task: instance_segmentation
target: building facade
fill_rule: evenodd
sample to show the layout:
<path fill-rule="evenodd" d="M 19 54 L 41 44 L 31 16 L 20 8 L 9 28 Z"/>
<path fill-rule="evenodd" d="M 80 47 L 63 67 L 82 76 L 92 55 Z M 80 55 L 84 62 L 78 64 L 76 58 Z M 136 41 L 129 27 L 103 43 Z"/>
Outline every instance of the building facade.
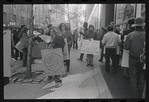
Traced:
<path fill-rule="evenodd" d="M 34 19 L 34 26 L 35 26 L 39 27 L 43 25 L 47 25 L 48 24 L 48 20 L 47 15 L 48 15 L 48 11 L 50 8 L 50 6 L 46 4 L 37 4 L 33 5 Z"/>
<path fill-rule="evenodd" d="M 5 5 L 4 3 L 3 8 L 3 27 L 12 28 L 17 28 L 21 26 L 23 24 L 27 25 L 29 27 L 30 22 L 31 18 L 31 16 L 30 18 L 32 6 L 29 4 L 7 4 Z"/>
<path fill-rule="evenodd" d="M 86 10 L 85 21 L 88 21 L 89 18 L 95 4 L 86 4 Z"/>
<path fill-rule="evenodd" d="M 60 10 L 55 7 L 54 9 L 52 8 L 54 4 L 35 4 L 33 8 L 35 17 L 34 24 L 36 26 L 41 27 L 45 27 L 49 24 L 51 24 L 55 26 L 57 26 L 61 23 L 64 23 L 65 21 L 65 17 L 63 13 L 60 11 L 62 10 Z"/>

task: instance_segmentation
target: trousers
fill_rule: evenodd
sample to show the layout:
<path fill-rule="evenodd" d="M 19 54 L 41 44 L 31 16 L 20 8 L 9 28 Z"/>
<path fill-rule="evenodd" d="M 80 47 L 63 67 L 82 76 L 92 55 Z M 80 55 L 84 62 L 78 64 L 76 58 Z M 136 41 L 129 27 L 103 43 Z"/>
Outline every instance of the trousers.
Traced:
<path fill-rule="evenodd" d="M 129 57 L 129 69 L 130 83 L 130 95 L 132 95 L 132 98 L 141 98 L 142 96 L 143 91 L 142 93 L 141 90 L 142 92 L 141 88 L 142 88 L 141 84 L 141 80 L 143 77 L 143 66 L 144 64 L 140 62 L 139 56 L 138 58 L 137 58 L 130 56 Z"/>
<path fill-rule="evenodd" d="M 93 54 L 87 54 L 87 64 L 93 64 Z"/>
<path fill-rule="evenodd" d="M 106 47 L 105 52 L 106 66 L 106 70 L 109 70 L 110 68 L 110 57 L 112 61 L 112 63 L 113 70 L 116 70 L 117 65 L 116 67 L 116 48 L 107 48 Z"/>

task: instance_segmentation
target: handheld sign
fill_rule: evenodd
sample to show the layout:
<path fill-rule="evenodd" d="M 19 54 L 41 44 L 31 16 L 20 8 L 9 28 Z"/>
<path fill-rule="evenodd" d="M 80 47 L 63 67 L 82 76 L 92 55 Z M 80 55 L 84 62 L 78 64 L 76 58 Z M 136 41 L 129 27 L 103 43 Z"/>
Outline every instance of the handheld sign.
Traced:
<path fill-rule="evenodd" d="M 90 40 L 92 41 L 87 40 L 83 40 L 82 43 L 81 53 L 91 54 L 98 55 L 99 55 L 100 51 L 101 51 L 99 47 L 100 41 Z"/>
<path fill-rule="evenodd" d="M 46 73 L 47 71 L 48 75 L 60 75 L 65 74 L 64 62 L 63 61 L 62 49 L 60 48 L 56 48 L 58 49 L 51 49 L 41 50 L 42 55 L 42 59 L 43 67 Z"/>

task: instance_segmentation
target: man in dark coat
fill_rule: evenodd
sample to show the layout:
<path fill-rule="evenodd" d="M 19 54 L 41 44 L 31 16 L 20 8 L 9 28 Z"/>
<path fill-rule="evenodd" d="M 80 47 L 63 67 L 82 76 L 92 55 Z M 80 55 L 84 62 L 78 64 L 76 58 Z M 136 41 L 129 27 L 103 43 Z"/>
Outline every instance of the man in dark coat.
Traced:
<path fill-rule="evenodd" d="M 134 98 L 140 98 L 142 97 L 141 86 L 140 88 L 141 83 L 140 78 L 141 80 L 143 72 L 143 68 L 144 64 L 140 62 L 140 56 L 143 52 L 144 45 L 145 41 L 145 35 L 146 35 L 144 30 L 143 29 L 143 24 L 144 22 L 142 18 L 140 17 L 139 17 L 135 19 L 135 23 L 131 26 L 135 27 L 135 31 L 132 32 L 128 34 L 124 43 L 124 48 L 125 50 L 129 50 L 129 65 L 130 81 L 130 91 L 133 99 Z"/>

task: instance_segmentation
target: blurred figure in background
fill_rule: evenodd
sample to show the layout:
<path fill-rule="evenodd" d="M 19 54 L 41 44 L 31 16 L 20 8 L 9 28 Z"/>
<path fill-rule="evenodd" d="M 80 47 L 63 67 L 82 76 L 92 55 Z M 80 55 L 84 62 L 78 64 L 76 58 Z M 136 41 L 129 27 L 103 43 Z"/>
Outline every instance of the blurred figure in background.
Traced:
<path fill-rule="evenodd" d="M 78 33 L 78 29 L 75 29 L 73 35 L 73 50 L 74 48 L 78 49 L 78 42 L 77 42 L 79 37 Z"/>
<path fill-rule="evenodd" d="M 18 36 L 20 38 L 20 42 L 23 43 L 24 47 L 23 52 L 23 67 L 26 67 L 27 63 L 27 59 L 28 47 L 28 34 L 27 36 L 28 29 L 25 25 L 20 32 Z"/>
<path fill-rule="evenodd" d="M 21 40 L 18 38 L 18 34 L 16 30 L 13 30 L 13 36 L 14 46 Z M 19 56 L 19 52 L 18 49 L 14 48 L 15 52 L 14 56 L 15 54 L 15 59 L 16 61 Z"/>
<path fill-rule="evenodd" d="M 104 53 L 103 55 L 104 50 L 104 46 L 102 46 L 102 40 L 104 36 L 107 32 L 106 28 L 102 27 L 102 30 L 101 28 L 99 36 L 100 44 L 101 52 L 99 61 L 102 62 L 103 61 Z"/>
<path fill-rule="evenodd" d="M 86 33 L 88 29 L 87 26 L 88 28 L 88 23 L 86 22 L 85 21 L 83 25 L 84 29 L 83 28 L 84 32 L 80 32 L 81 35 L 83 35 L 83 39 L 87 39 L 85 38 L 86 34 Z M 76 60 L 81 60 L 82 62 L 84 54 L 82 53 L 81 52 L 79 59 Z M 81 43 L 82 43 L 82 42 L 81 41 Z"/>

